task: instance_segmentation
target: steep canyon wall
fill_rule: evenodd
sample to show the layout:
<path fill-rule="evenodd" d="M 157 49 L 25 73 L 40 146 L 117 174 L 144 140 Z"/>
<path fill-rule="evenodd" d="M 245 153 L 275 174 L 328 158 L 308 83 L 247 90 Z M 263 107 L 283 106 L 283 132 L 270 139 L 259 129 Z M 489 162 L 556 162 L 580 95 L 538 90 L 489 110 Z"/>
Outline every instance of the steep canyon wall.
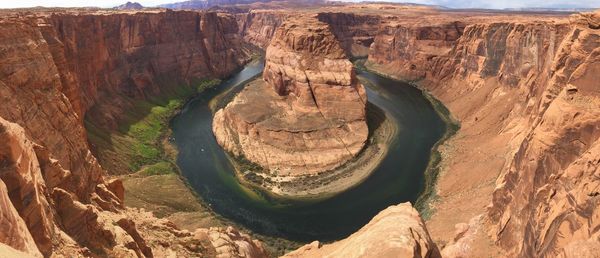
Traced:
<path fill-rule="evenodd" d="M 72 77 L 76 85 L 84 85 L 67 91 L 81 114 L 86 112 L 95 106 L 101 106 L 109 98 L 112 106 L 122 104 L 114 100 L 115 96 L 123 95 L 134 98 L 143 98 L 163 93 L 181 84 L 188 84 L 195 78 L 224 77 L 240 67 L 248 58 L 248 53 L 244 48 L 238 33 L 237 23 L 234 16 L 228 14 L 166 11 L 158 13 L 115 14 L 111 15 L 52 15 L 49 19 L 49 29 L 44 35 L 48 42 L 56 42 L 58 50 L 53 51 L 57 59 L 63 61 L 67 74 L 63 80 L 67 81 Z M 93 110 L 94 120 L 113 122 L 112 116 L 118 116 L 118 109 L 102 108 L 100 111 Z"/>
<path fill-rule="evenodd" d="M 443 156 L 441 176 L 437 186 L 438 201 L 433 203 L 436 212 L 426 223 L 432 237 L 446 256 L 477 255 L 478 239 L 491 235 L 492 245 L 501 247 L 504 255 L 525 257 L 540 256 L 595 257 L 599 239 L 598 230 L 599 105 L 597 75 L 599 71 L 600 13 L 561 17 L 510 15 L 493 15 L 488 19 L 459 13 L 424 15 L 419 22 L 410 21 L 402 15 L 334 13 L 328 11 L 315 14 L 319 21 L 326 22 L 347 57 L 368 55 L 367 66 L 382 73 L 419 84 L 443 102 L 463 126 L 456 136 L 439 148 Z M 0 210 L 2 217 L 0 243 L 33 256 L 66 254 L 157 255 L 175 252 L 180 255 L 191 255 L 194 251 L 161 245 L 165 237 L 152 231 L 167 232 L 166 239 L 184 246 L 201 246 L 206 239 L 230 239 L 219 250 L 234 250 L 239 254 L 260 250 L 259 245 L 231 229 L 188 233 L 174 229 L 170 223 L 122 208 L 122 184 L 102 179 L 104 172 L 88 148 L 83 120 L 86 115 L 108 128 L 115 128 L 121 112 L 128 107 L 127 98 L 148 98 L 199 78 L 225 76 L 249 59 L 243 41 L 266 48 L 277 30 L 292 13 L 283 11 L 253 11 L 235 16 L 227 14 L 167 11 L 158 13 L 57 15 L 3 17 L 0 21 Z M 455 239 L 455 224 L 470 222 Z M 350 243 L 368 231 L 368 227 L 338 246 Z M 418 245 L 432 247 L 429 238 L 424 236 Z M 335 244 L 322 250 L 337 250 Z M 362 242 L 366 247 L 378 243 Z"/>
<path fill-rule="evenodd" d="M 506 251 L 508 256 L 535 257 L 563 255 L 571 257 L 594 257 L 597 253 L 598 234 L 597 205 L 598 180 L 594 175 L 598 172 L 597 131 L 598 85 L 592 78 L 598 67 L 596 59 L 600 47 L 597 28 L 598 14 L 573 15 L 569 20 L 545 21 L 532 19 L 523 21 L 472 23 L 462 29 L 455 25 L 452 34 L 441 33 L 445 47 L 425 52 L 428 58 L 416 58 L 402 47 L 419 41 L 418 35 L 405 41 L 406 30 L 401 28 L 376 36 L 367 65 L 377 70 L 403 79 L 416 81 L 445 103 L 462 124 L 462 129 L 446 149 L 444 173 L 438 185 L 438 194 L 447 200 L 437 204 L 438 213 L 427 223 L 433 235 L 449 234 L 452 229 L 442 229 L 459 222 L 442 217 L 457 214 L 465 222 L 478 213 L 485 213 L 489 232 L 496 244 Z M 466 203 L 460 195 L 476 196 Z M 455 207 L 474 207 L 474 203 L 481 205 L 474 209 L 462 208 L 457 212 Z"/>
<path fill-rule="evenodd" d="M 115 127 L 120 115 L 127 106 L 125 98 L 145 98 L 162 93 L 179 84 L 190 83 L 194 78 L 222 77 L 239 68 L 249 57 L 238 34 L 235 17 L 227 14 L 167 11 L 155 13 L 117 14 L 9 14 L 0 18 L 0 145 L 0 192 L 3 217 L 9 219 L 1 222 L 0 242 L 17 250 L 36 256 L 84 256 L 93 255 L 128 256 L 149 256 L 171 253 L 187 256 L 203 250 L 160 245 L 159 242 L 169 238 L 184 245 L 203 245 L 212 236 L 222 235 L 221 239 L 230 239 L 228 250 L 242 252 L 231 238 L 252 243 L 242 248 L 258 248 L 251 240 L 233 231 L 221 232 L 217 229 L 193 234 L 180 231 L 167 222 L 123 208 L 123 188 L 119 181 L 106 182 L 103 178 L 105 172 L 89 150 L 83 120 L 86 115 L 92 115 L 108 128 Z"/>
<path fill-rule="evenodd" d="M 390 76 L 414 82 L 430 92 L 444 103 L 461 123 L 462 129 L 447 143 L 439 148 L 443 156 L 441 177 L 436 187 L 440 201 L 431 204 L 436 211 L 426 225 L 441 249 L 448 245 L 443 255 L 451 256 L 487 254 L 494 247 L 478 245 L 490 235 L 491 239 L 488 245 L 501 247 L 503 255 L 525 257 L 554 256 L 595 257 L 598 243 L 598 151 L 598 85 L 594 78 L 598 68 L 597 57 L 600 46 L 598 39 L 599 14 L 581 14 L 568 17 L 545 14 L 491 14 L 484 17 L 479 14 L 438 12 L 422 15 L 422 20 L 408 19 L 402 14 L 388 15 L 338 13 L 318 13 L 319 20 L 329 24 L 337 39 L 350 56 L 361 56 L 368 52 L 367 67 Z M 455 224 L 465 229 L 455 238 Z"/>

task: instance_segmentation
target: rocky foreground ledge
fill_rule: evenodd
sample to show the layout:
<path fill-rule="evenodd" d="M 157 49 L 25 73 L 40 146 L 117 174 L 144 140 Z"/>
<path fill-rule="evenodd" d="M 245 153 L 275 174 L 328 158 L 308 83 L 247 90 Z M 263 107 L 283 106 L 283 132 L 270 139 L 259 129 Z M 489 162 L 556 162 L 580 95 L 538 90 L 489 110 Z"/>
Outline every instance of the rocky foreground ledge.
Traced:
<path fill-rule="evenodd" d="M 367 97 L 364 87 L 358 81 L 353 71 L 353 66 L 327 24 L 319 21 L 313 15 L 288 19 L 276 32 L 266 53 L 266 64 L 263 76 L 264 81 L 258 81 L 251 84 L 244 90 L 226 107 L 215 114 L 213 126 L 213 130 L 219 144 L 236 156 L 241 157 L 266 169 L 275 175 L 298 176 L 310 175 L 337 168 L 356 156 L 364 148 L 369 132 L 366 121 L 366 109 Z"/>
<path fill-rule="evenodd" d="M 354 257 L 439 257 L 439 253 L 428 232 L 423 221 L 419 216 L 419 213 L 412 207 L 410 203 L 403 203 L 398 205 L 389 207 L 377 215 L 365 226 L 358 231 L 347 238 L 330 244 L 323 245 L 318 241 L 313 242 L 285 255 L 283 258 L 320 257 L 343 257 L 347 258 Z"/>

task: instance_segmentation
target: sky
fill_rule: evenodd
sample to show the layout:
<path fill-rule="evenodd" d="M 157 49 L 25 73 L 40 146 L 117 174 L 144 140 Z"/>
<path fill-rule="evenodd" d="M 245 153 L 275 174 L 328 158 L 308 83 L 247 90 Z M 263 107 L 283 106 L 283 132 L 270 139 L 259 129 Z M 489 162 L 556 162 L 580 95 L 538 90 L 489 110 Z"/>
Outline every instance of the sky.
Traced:
<path fill-rule="evenodd" d="M 570 8 L 600 8 L 600 0 L 405 0 L 396 2 L 410 2 L 415 3 L 440 5 L 453 8 L 497 8 L 495 9 L 510 8 L 539 7 Z M 36 6 L 57 7 L 76 7 L 87 6 L 110 7 L 120 5 L 128 0 L 0 0 L 0 8 L 32 7 Z M 154 6 L 160 4 L 184 1 L 182 0 L 136 0 L 144 6 Z M 359 0 L 347 0 L 356 2 Z"/>

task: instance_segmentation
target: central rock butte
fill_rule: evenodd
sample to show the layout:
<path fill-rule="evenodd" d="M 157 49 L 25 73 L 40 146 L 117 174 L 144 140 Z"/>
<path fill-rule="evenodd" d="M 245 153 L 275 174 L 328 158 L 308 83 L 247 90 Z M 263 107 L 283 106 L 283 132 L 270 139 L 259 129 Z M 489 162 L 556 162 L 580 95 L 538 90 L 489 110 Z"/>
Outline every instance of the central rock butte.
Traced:
<path fill-rule="evenodd" d="M 357 155 L 365 145 L 369 133 L 366 121 L 366 108 L 367 98 L 364 86 L 359 83 L 353 71 L 353 66 L 327 24 L 319 21 L 313 15 L 288 19 L 276 32 L 266 54 L 266 64 L 262 80 L 253 81 L 223 109 L 216 112 L 213 123 L 213 130 L 219 144 L 234 155 L 242 157 L 265 168 L 278 175 L 300 176 L 313 174 L 334 169 L 342 165 Z"/>

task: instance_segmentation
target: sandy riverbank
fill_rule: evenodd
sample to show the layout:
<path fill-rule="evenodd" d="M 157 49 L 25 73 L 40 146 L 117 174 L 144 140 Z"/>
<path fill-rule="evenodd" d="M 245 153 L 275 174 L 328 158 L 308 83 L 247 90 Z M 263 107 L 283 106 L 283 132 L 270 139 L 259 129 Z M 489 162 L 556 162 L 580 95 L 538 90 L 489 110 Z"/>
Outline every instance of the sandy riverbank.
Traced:
<path fill-rule="evenodd" d="M 488 236 L 483 225 L 488 222 L 480 216 L 484 211 L 489 203 L 489 198 L 495 187 L 495 181 L 506 161 L 511 156 L 509 143 L 514 135 L 508 134 L 499 134 L 493 128 L 493 124 L 482 124 L 469 114 L 469 107 L 473 105 L 466 100 L 454 101 L 455 97 L 449 97 L 444 90 L 431 91 L 423 87 L 417 82 L 407 82 L 423 90 L 434 104 L 442 105 L 447 110 L 447 114 L 440 114 L 450 120 L 446 122 L 461 126 L 452 129 L 452 135 L 445 135 L 443 141 L 438 143 L 432 151 L 432 158 L 426 174 L 431 180 L 427 179 L 425 193 L 421 195 L 416 204 L 425 221 L 432 238 L 440 248 L 453 241 L 457 226 L 461 223 L 468 223 L 471 233 L 469 240 L 470 244 L 477 255 L 500 254 L 501 251 Z M 399 80 L 403 79 L 383 67 L 367 63 L 362 68 L 389 78 Z M 499 107 L 495 110 L 487 111 L 495 117 L 503 112 L 504 107 Z"/>

